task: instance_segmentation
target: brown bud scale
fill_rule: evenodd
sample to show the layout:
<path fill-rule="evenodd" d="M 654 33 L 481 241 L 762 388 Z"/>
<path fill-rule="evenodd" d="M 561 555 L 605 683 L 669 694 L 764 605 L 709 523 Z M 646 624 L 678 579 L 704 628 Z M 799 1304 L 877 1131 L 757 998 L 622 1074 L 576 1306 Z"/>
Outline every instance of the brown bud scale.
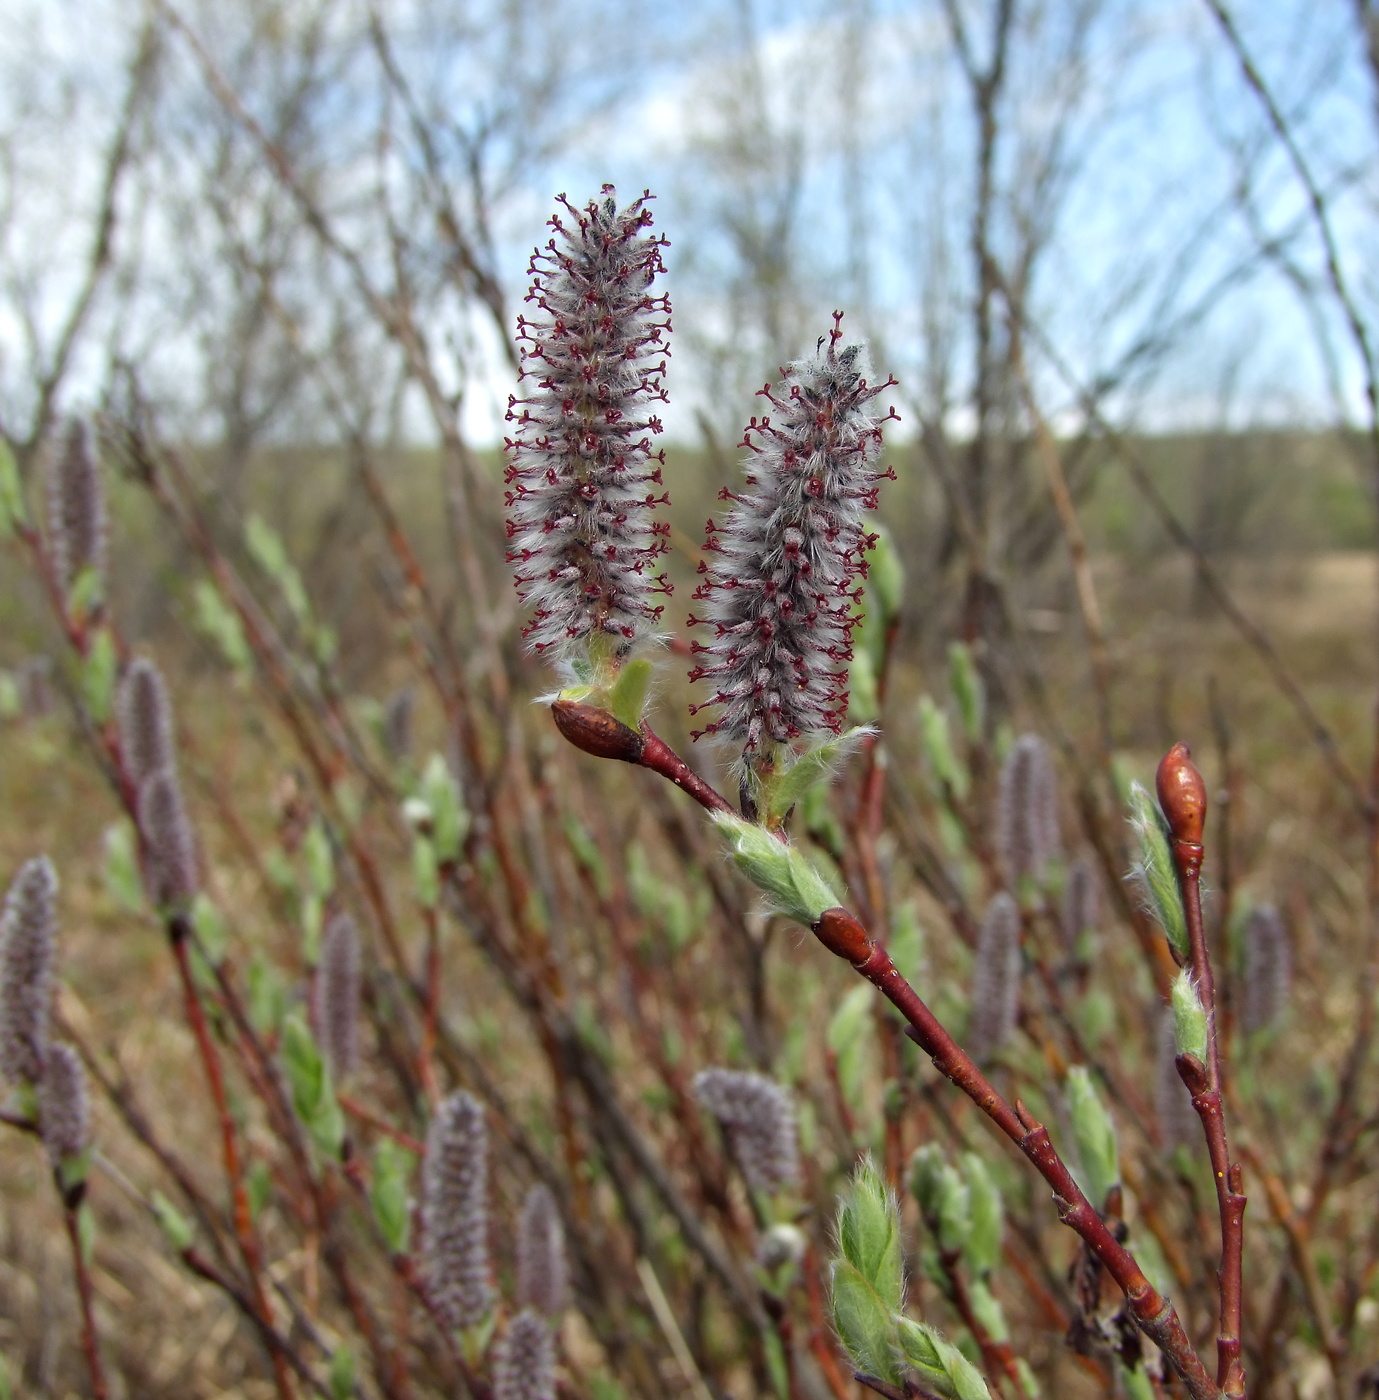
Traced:
<path fill-rule="evenodd" d="M 598 707 L 572 701 L 556 700 L 551 707 L 556 726 L 565 738 L 576 747 L 594 756 L 636 763 L 640 760 L 645 744 L 643 736 Z"/>
<path fill-rule="evenodd" d="M 1207 810 L 1206 787 L 1200 773 L 1191 760 L 1190 748 L 1180 741 L 1168 751 L 1158 767 L 1156 781 L 1158 799 L 1175 842 L 1193 845 L 1201 845 Z"/>

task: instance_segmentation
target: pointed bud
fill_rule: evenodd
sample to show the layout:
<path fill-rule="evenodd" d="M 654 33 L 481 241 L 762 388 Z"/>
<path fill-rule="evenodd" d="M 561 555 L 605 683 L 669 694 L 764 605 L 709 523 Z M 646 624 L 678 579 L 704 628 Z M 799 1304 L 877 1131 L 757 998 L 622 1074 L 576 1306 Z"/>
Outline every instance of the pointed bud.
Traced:
<path fill-rule="evenodd" d="M 554 720 L 562 735 L 575 747 L 594 756 L 636 763 L 641 758 L 646 742 L 642 734 L 623 723 L 607 712 L 595 706 L 573 701 L 557 699 L 551 707 Z"/>
<path fill-rule="evenodd" d="M 137 790 L 146 778 L 158 770 L 176 768 L 171 710 L 165 685 L 158 669 L 153 663 L 141 658 L 131 662 L 119 687 L 117 706 L 121 759 L 125 772 Z"/>
<path fill-rule="evenodd" d="M 43 1075 L 38 1088 L 38 1103 L 40 1131 L 52 1165 L 57 1168 L 80 1157 L 90 1144 L 90 1111 L 84 1070 L 77 1052 L 65 1043 L 53 1043 L 48 1049 Z"/>
<path fill-rule="evenodd" d="M 1002 892 L 992 898 L 982 919 L 975 951 L 973 984 L 967 1050 L 979 1062 L 988 1060 L 1008 1043 L 1015 1029 L 1018 1017 L 1021 967 L 1020 958 L 1021 921 L 1019 907 L 1009 894 Z"/>
<path fill-rule="evenodd" d="M 749 1187 L 769 1195 L 796 1183 L 799 1177 L 798 1148 L 794 1110 L 788 1092 L 769 1078 L 756 1073 L 715 1068 L 696 1074 L 693 1086 L 697 1099 L 720 1123 Z"/>
<path fill-rule="evenodd" d="M 1056 777 L 1048 745 L 1036 734 L 1025 734 L 1016 741 L 1001 768 L 996 815 L 996 844 L 1007 879 L 1013 890 L 1023 878 L 1041 879 L 1049 863 L 1061 853 Z"/>
<path fill-rule="evenodd" d="M 49 528 L 54 568 L 65 599 L 71 602 L 73 590 L 83 574 L 92 579 L 98 597 L 104 572 L 107 530 L 105 495 L 88 425 L 80 419 L 70 423 L 62 446 L 52 459 L 49 477 Z"/>
<path fill-rule="evenodd" d="M 830 1298 L 835 1329 L 857 1370 L 893 1383 L 899 1378 L 895 1352 L 897 1315 L 903 1304 L 903 1273 L 898 1204 L 868 1156 L 859 1166 L 841 1203 L 837 1225 L 838 1254 L 832 1262 Z"/>
<path fill-rule="evenodd" d="M 1241 1023 L 1246 1033 L 1254 1033 L 1275 1025 L 1287 1010 L 1291 975 L 1291 956 L 1287 931 L 1277 908 L 1271 904 L 1263 904 L 1252 909 L 1245 924 L 1243 938 L 1243 975 Z"/>
<path fill-rule="evenodd" d="M 1205 1065 L 1207 1056 L 1207 1015 L 1202 1003 L 1196 982 L 1187 969 L 1182 969 L 1171 987 L 1171 1004 L 1173 1015 L 1176 1050 L 1179 1055 L 1191 1054 Z"/>
<path fill-rule="evenodd" d="M 525 1308 L 514 1317 L 495 1350 L 493 1366 L 493 1400 L 556 1400 L 556 1384 L 554 1338 L 548 1322 L 534 1309 Z"/>
<path fill-rule="evenodd" d="M 1201 845 L 1207 810 L 1207 797 L 1205 783 L 1191 759 L 1190 748 L 1180 741 L 1171 748 L 1160 763 L 1156 777 L 1157 795 L 1173 840 L 1193 845 Z"/>
<path fill-rule="evenodd" d="M 315 974 L 313 1009 L 316 1032 L 334 1080 L 338 1085 L 357 1068 L 359 1059 L 360 945 L 358 925 L 349 913 L 340 910 L 329 919 L 322 937 L 319 964 Z"/>
<path fill-rule="evenodd" d="M 17 874 L 8 891 L 0 921 L 0 1075 L 13 1084 L 35 1085 L 41 1080 L 48 1050 L 53 978 L 56 959 L 56 910 L 57 876 L 46 856 L 29 860 Z"/>
<path fill-rule="evenodd" d="M 1130 784 L 1129 819 L 1138 840 L 1139 858 L 1132 872 L 1141 888 L 1147 908 L 1163 928 L 1173 950 L 1184 962 L 1191 954 L 1182 897 L 1175 866 L 1169 847 L 1169 834 L 1167 825 L 1155 802 L 1138 782 Z"/>
<path fill-rule="evenodd" d="M 138 824 L 145 846 L 146 880 L 150 899 L 159 910 L 184 910 L 194 899 L 200 884 L 195 841 L 175 773 L 163 768 L 147 777 L 138 792 Z"/>
<path fill-rule="evenodd" d="M 520 1219 L 516 1251 L 517 1277 L 517 1301 L 521 1306 L 530 1307 L 548 1318 L 557 1318 L 568 1306 L 568 1286 L 563 1227 L 554 1197 L 544 1184 L 536 1184 L 527 1194 Z"/>
<path fill-rule="evenodd" d="M 1113 1122 L 1095 1087 L 1085 1066 L 1075 1065 L 1069 1069 L 1066 1085 L 1066 1098 L 1082 1172 L 1082 1183 L 1094 1208 L 1104 1209 L 1110 1191 L 1120 1183 L 1117 1140 Z"/>
<path fill-rule="evenodd" d="M 729 845 L 734 862 L 746 877 L 766 894 L 772 909 L 809 927 L 815 925 L 826 911 L 841 905 L 840 895 L 799 850 L 779 840 L 764 828 L 728 814 L 715 812 L 710 816 Z"/>
<path fill-rule="evenodd" d="M 981 1375 L 953 1344 L 945 1340 L 934 1327 L 901 1317 L 898 1321 L 898 1344 L 906 1365 L 913 1370 L 929 1392 L 953 1400 L 990 1400 L 990 1393 Z"/>
<path fill-rule="evenodd" d="M 480 1324 L 493 1308 L 494 1296 L 488 1260 L 488 1136 L 482 1105 L 470 1094 L 460 1090 L 441 1102 L 428 1130 L 422 1201 L 423 1246 L 427 1280 L 437 1309 L 453 1329 L 466 1329 Z"/>

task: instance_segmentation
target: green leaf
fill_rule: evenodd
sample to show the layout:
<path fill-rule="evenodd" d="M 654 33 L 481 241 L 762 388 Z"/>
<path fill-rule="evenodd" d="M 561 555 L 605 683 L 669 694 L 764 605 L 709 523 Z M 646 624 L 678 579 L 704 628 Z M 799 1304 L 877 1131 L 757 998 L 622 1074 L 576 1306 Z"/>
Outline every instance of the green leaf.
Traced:
<path fill-rule="evenodd" d="M 334 859 L 328 831 L 319 817 L 314 819 L 308 827 L 302 845 L 307 884 L 310 891 L 321 898 L 328 896 L 334 887 L 335 881 Z"/>
<path fill-rule="evenodd" d="M 927 694 L 920 697 L 918 707 L 922 746 L 931 771 L 938 783 L 948 788 L 960 799 L 966 797 L 970 784 L 970 778 L 966 767 L 959 759 L 952 745 L 947 714 Z"/>
<path fill-rule="evenodd" d="M 410 1228 L 409 1182 L 413 1163 L 413 1155 L 391 1138 L 382 1138 L 374 1154 L 370 1199 L 374 1214 L 391 1254 L 396 1255 L 406 1252 Z"/>
<path fill-rule="evenodd" d="M 89 617 L 101 602 L 104 582 L 100 570 L 92 565 L 86 565 L 77 574 L 68 590 L 66 599 L 68 615 L 74 618 Z"/>
<path fill-rule="evenodd" d="M 763 784 L 762 805 L 769 821 L 778 822 L 798 803 L 809 790 L 832 775 L 839 763 L 876 731 L 861 726 L 815 745 L 803 752 L 789 768 L 770 778 Z"/>
<path fill-rule="evenodd" d="M 89 1266 L 91 1262 L 97 1235 L 97 1223 L 88 1201 L 83 1201 L 77 1211 L 77 1227 L 78 1245 L 82 1259 Z"/>
<path fill-rule="evenodd" d="M 961 717 L 964 731 L 969 741 L 975 744 L 981 741 L 985 719 L 985 693 L 983 683 L 970 648 L 965 642 L 955 641 L 949 645 L 949 685 Z"/>
<path fill-rule="evenodd" d="M 1000 1343 L 1009 1341 L 1009 1328 L 1003 1309 L 985 1281 L 973 1278 L 968 1285 L 969 1300 L 977 1320 L 993 1341 Z"/>
<path fill-rule="evenodd" d="M 294 1107 L 317 1148 L 332 1160 L 339 1157 L 345 1134 L 344 1119 L 336 1100 L 327 1065 L 302 1015 L 295 1011 L 284 1020 L 282 1043 L 283 1061 L 293 1098 Z"/>
<path fill-rule="evenodd" d="M 355 1390 L 357 1369 L 352 1351 L 342 1343 L 333 1353 L 330 1364 L 328 1386 L 333 1400 L 352 1400 Z"/>
<path fill-rule="evenodd" d="M 222 656 L 236 673 L 247 674 L 252 666 L 252 656 L 240 617 L 229 606 L 210 582 L 204 579 L 197 582 L 193 591 L 193 604 L 195 611 L 195 624 L 198 630 L 216 645 Z"/>
<path fill-rule="evenodd" d="M 653 664 L 648 658 L 637 658 L 627 662 L 621 667 L 613 684 L 608 691 L 608 706 L 615 719 L 630 729 L 639 731 L 644 716 L 654 672 Z"/>
<path fill-rule="evenodd" d="M 1114 1126 L 1085 1066 L 1075 1065 L 1068 1070 L 1066 1093 L 1073 1133 L 1082 1169 L 1083 1185 L 1093 1206 L 1099 1210 L 1104 1209 L 1108 1194 L 1120 1181 L 1117 1141 Z"/>
<path fill-rule="evenodd" d="M 121 820 L 108 826 L 103 833 L 103 844 L 105 857 L 103 877 L 106 890 L 120 907 L 127 912 L 137 912 L 143 908 L 143 887 L 138 865 L 136 829 L 131 821 Z"/>
<path fill-rule="evenodd" d="M 947 1400 L 990 1400 L 990 1394 L 980 1374 L 957 1348 L 943 1338 L 934 1328 L 907 1318 L 897 1318 L 898 1342 L 903 1359 L 927 1386 Z"/>
<path fill-rule="evenodd" d="M 81 688 L 86 707 L 94 723 L 103 725 L 110 714 L 118 666 L 117 653 L 113 636 L 108 628 L 102 627 L 93 632 L 88 651 L 83 659 L 81 671 Z"/>
<path fill-rule="evenodd" d="M 8 444 L 0 438 L 0 540 L 5 539 L 27 524 L 28 517 L 17 462 Z"/>
<path fill-rule="evenodd" d="M 427 761 L 418 786 L 418 796 L 429 810 L 431 827 L 430 838 L 434 844 L 438 860 L 443 863 L 457 859 L 469 827 L 469 815 L 463 803 L 459 788 L 443 756 L 434 752 Z"/>
<path fill-rule="evenodd" d="M 940 1186 L 947 1163 L 943 1148 L 938 1143 L 927 1143 L 915 1151 L 911 1159 L 909 1175 L 909 1187 L 926 1221 L 937 1219 Z"/>
<path fill-rule="evenodd" d="M 247 983 L 250 1019 L 257 1030 L 263 1033 L 270 1034 L 276 1031 L 285 1011 L 286 997 L 276 970 L 261 952 L 256 951 L 250 962 L 247 973 Z"/>
<path fill-rule="evenodd" d="M 877 539 L 866 557 L 868 567 L 867 596 L 874 600 L 883 620 L 888 624 L 898 616 L 903 602 L 905 582 L 903 566 L 888 530 L 880 524 L 873 524 L 870 531 Z"/>
<path fill-rule="evenodd" d="M 564 820 L 564 827 L 567 843 L 578 864 L 588 875 L 601 899 L 609 899 L 612 894 L 612 884 L 606 864 L 593 838 L 573 813 L 567 813 Z M 633 846 L 628 852 L 630 864 L 633 850 L 640 854 L 640 847 Z M 639 912 L 648 913 L 639 906 Z M 634 889 L 634 903 L 637 897 Z"/>
<path fill-rule="evenodd" d="M 1171 988 L 1171 1004 L 1174 1022 L 1175 1043 L 1178 1054 L 1192 1054 L 1205 1065 L 1207 1054 L 1207 1016 L 1195 981 L 1185 967 L 1180 971 Z"/>
<path fill-rule="evenodd" d="M 866 1052 L 869 1042 L 869 1030 L 875 994 L 870 983 L 860 981 L 843 998 L 830 1019 L 826 1033 L 826 1042 L 837 1058 L 837 1070 L 840 1087 L 845 1098 L 854 1100 L 861 1087 L 861 1080 L 867 1065 Z"/>
<path fill-rule="evenodd" d="M 848 672 L 849 692 L 848 718 L 856 724 L 870 724 L 879 718 L 880 700 L 876 666 L 870 651 L 859 644 L 859 638 L 854 636 L 854 652 Z M 869 630 L 864 636 L 869 639 L 872 634 Z"/>
<path fill-rule="evenodd" d="M 729 844 L 734 862 L 746 877 L 766 894 L 773 910 L 811 927 L 827 909 L 840 905 L 842 897 L 798 850 L 778 840 L 766 829 L 728 814 L 713 813 L 713 821 Z"/>
<path fill-rule="evenodd" d="M 971 1232 L 972 1222 L 970 1196 L 967 1184 L 962 1175 L 955 1167 L 945 1164 L 938 1176 L 935 1213 L 939 1246 L 945 1251 L 958 1252 L 964 1250 Z"/>
<path fill-rule="evenodd" d="M 964 1258 L 968 1268 L 979 1278 L 992 1272 L 999 1261 L 1003 1221 L 1002 1198 L 986 1164 L 977 1154 L 968 1152 L 962 1156 L 962 1169 L 968 1189 L 970 1228 L 964 1249 Z"/>
<path fill-rule="evenodd" d="M 261 1158 L 255 1158 L 247 1173 L 245 1182 L 251 1217 L 257 1223 L 272 1198 L 272 1177 L 267 1163 Z"/>
<path fill-rule="evenodd" d="M 436 848 L 430 839 L 422 835 L 418 835 L 413 838 L 412 855 L 412 866 L 414 889 L 419 903 L 425 908 L 434 909 L 439 904 L 440 882 Z"/>
<path fill-rule="evenodd" d="M 890 1311 L 898 1311 L 903 1302 L 903 1277 L 898 1203 L 868 1155 L 862 1161 L 854 1173 L 848 1193 L 843 1197 L 838 1218 L 838 1245 L 844 1259 L 853 1266 Z"/>
<path fill-rule="evenodd" d="M 228 935 L 224 920 L 217 907 L 204 892 L 199 892 L 193 902 L 191 912 L 192 923 L 203 952 L 211 964 L 220 964 L 226 955 Z"/>
<path fill-rule="evenodd" d="M 1149 909 L 1160 924 L 1178 956 L 1185 961 L 1191 954 L 1181 891 L 1169 844 L 1169 831 L 1157 804 L 1137 781 L 1130 786 L 1130 821 L 1138 839 L 1140 858 L 1134 870 L 1147 897 Z"/>
<path fill-rule="evenodd" d="M 9 1367 L 3 1355 L 0 1353 L 0 1400 L 14 1400 L 14 1395 Z"/>
<path fill-rule="evenodd" d="M 846 1259 L 834 1260 L 831 1281 L 831 1304 L 834 1327 L 856 1370 L 895 1383 L 899 1378 L 895 1357 L 896 1323 L 891 1309 L 858 1267 Z"/>

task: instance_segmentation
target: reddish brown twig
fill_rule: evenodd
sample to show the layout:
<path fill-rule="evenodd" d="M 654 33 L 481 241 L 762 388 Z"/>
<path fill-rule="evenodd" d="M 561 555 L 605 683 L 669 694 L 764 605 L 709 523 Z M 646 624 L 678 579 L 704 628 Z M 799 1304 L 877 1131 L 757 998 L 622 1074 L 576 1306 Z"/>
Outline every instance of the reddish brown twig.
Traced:
<path fill-rule="evenodd" d="M 90 1376 L 93 1400 L 106 1400 L 108 1392 L 94 1315 L 94 1296 L 90 1272 L 83 1248 L 79 1218 L 81 1191 L 70 1192 L 64 1189 L 59 1179 L 58 1188 L 63 1197 L 65 1225 L 71 1246 L 75 1278 L 82 1316 L 81 1345 Z"/>
<path fill-rule="evenodd" d="M 1192 1103 L 1203 1124 L 1218 1201 L 1222 1242 L 1218 1339 L 1218 1382 L 1227 1396 L 1243 1396 L 1245 1380 L 1241 1356 L 1243 1216 L 1246 1204 L 1240 1164 L 1231 1162 L 1224 1116 L 1220 1051 L 1216 1024 L 1214 983 L 1201 911 L 1199 882 L 1203 853 L 1202 839 L 1207 803 L 1205 786 L 1185 744 L 1178 743 L 1164 756 L 1157 773 L 1158 800 L 1170 827 L 1173 856 L 1182 892 L 1190 946 L 1191 968 L 1207 1018 L 1207 1059 L 1204 1066 L 1189 1055 L 1178 1056 L 1179 1073 L 1192 1094 Z"/>

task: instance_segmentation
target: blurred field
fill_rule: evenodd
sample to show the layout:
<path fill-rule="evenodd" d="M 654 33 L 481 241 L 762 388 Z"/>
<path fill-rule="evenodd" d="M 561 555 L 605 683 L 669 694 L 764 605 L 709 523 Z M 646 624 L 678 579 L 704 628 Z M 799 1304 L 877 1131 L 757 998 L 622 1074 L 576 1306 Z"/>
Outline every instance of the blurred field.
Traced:
<path fill-rule="evenodd" d="M 1245 1139 L 1261 1143 L 1290 1118 L 1292 1101 L 1327 1094 L 1352 1021 L 1363 904 L 1363 836 L 1294 717 L 1252 652 L 1200 594 L 1188 563 L 1171 552 L 1109 469 L 1085 507 L 1114 661 L 1115 741 L 1129 768 L 1145 779 L 1171 741 L 1190 740 L 1218 801 L 1229 789 L 1231 882 L 1287 907 L 1301 969 L 1293 1022 L 1308 1027 L 1303 1045 L 1275 1044 L 1243 1066 L 1244 1083 L 1260 1092 L 1245 1116 Z M 62 871 L 64 1017 L 119 1064 L 174 1148 L 204 1160 L 212 1127 L 161 933 L 145 914 L 124 908 L 105 882 L 105 834 L 119 813 L 62 699 L 70 678 L 35 589 L 9 556 L 0 565 L 0 668 L 14 669 L 37 652 L 53 655 L 51 712 L 7 721 L 0 730 L 0 872 L 46 850 Z M 1242 479 L 1238 517 L 1203 544 L 1246 611 L 1270 632 L 1282 657 L 1358 768 L 1371 738 L 1379 564 L 1358 545 L 1365 506 L 1344 459 L 1298 435 L 1284 443 L 1225 443 Z M 175 684 L 190 798 L 206 832 L 212 891 L 248 950 L 260 949 L 290 972 L 301 965 L 222 811 L 230 805 L 259 850 L 278 844 L 301 773 L 282 729 L 234 686 L 190 625 L 193 566 L 130 485 L 115 488 L 114 603 L 137 647 L 156 656 Z M 150 1167 L 103 1106 L 97 1112 L 97 1139 L 121 1144 L 116 1175 L 101 1184 L 95 1271 L 99 1313 L 122 1396 L 259 1397 L 272 1388 L 251 1365 L 234 1312 L 169 1264 L 156 1227 L 118 1189 L 119 1172 L 138 1180 Z M 373 574 L 386 563 L 364 508 L 329 461 L 267 461 L 245 497 L 284 529 L 322 615 L 337 628 L 352 700 L 385 701 L 409 668 L 377 600 Z M 0 1134 L 0 1175 L 8 1205 L 0 1221 L 0 1353 L 25 1360 L 45 1396 L 79 1395 L 68 1259 L 45 1166 L 28 1139 Z M 898 489 L 886 516 L 914 569 L 885 720 L 894 783 L 914 798 L 923 784 L 913 705 L 922 689 L 938 694 L 955 601 L 920 516 L 927 483 L 911 480 Z M 824 1073 L 816 1034 L 851 983 L 821 952 L 782 929 L 765 964 L 769 1058 L 806 1083 Z M 1061 562 L 1056 557 L 1022 584 L 1023 640 L 1045 676 L 1052 712 L 1077 749 L 1090 749 L 1093 719 L 1084 642 Z M 519 706 L 515 722 L 529 733 L 534 769 L 612 856 L 655 839 L 645 793 L 555 747 L 541 712 Z M 446 941 L 448 1008 L 518 1101 L 541 1098 L 544 1077 L 524 1026 L 514 1021 L 491 971 L 453 932 Z M 450 578 L 436 465 L 420 454 L 393 467 L 388 484 L 437 577 Z M 1183 511 L 1207 517 L 1201 443 L 1150 444 L 1167 491 Z M 971 956 L 963 946 L 930 941 L 923 972 L 937 1008 L 961 1021 Z M 708 463 L 686 456 L 672 488 L 686 536 L 714 504 Z M 1128 944 L 1104 949 L 1091 977 L 1099 998 L 1129 986 L 1149 997 L 1142 963 Z M 743 1051 L 734 1012 L 706 1005 L 697 1054 L 730 1059 Z M 1029 1355 L 1063 1395 L 1096 1394 L 1049 1335 Z M 663 694 L 664 733 L 684 739 L 682 666 L 672 657 Z M 1335 1196 L 1332 1211 L 1353 1219 L 1375 1219 L 1372 1177 Z M 1261 1199 L 1251 1215 L 1256 1266 L 1272 1271 L 1280 1255 Z M 290 1254 L 275 1263 L 275 1276 L 313 1297 L 317 1260 Z M 597 1368 L 600 1351 L 574 1317 L 564 1339 L 573 1364 Z M 445 746 L 442 717 L 423 702 L 418 717 L 418 752 Z M 918 893 L 901 841 L 887 839 L 897 893 Z M 1302 1397 L 1316 1349 L 1298 1339 L 1290 1361 Z M 698 944 L 681 971 L 713 978 L 714 952 Z M 678 611 L 687 605 L 692 556 L 677 549 Z M 1040 1197 L 1006 1161 L 1001 1182 L 1020 1200 Z M 825 1171 L 810 1181 L 814 1207 L 826 1212 L 833 1178 Z M 500 570 L 493 587 L 509 634 L 516 614 Z M 626 1070 L 656 1122 L 658 1085 Z M 1279 1150 L 1300 1171 L 1314 1128 Z M 405 905 L 405 850 L 397 848 L 391 886 Z M 581 979 L 604 975 L 593 948 L 577 956 Z M 1221 885 L 1221 844 L 1214 838 L 1207 865 L 1212 884 Z M 936 929 L 944 914 L 920 895 L 925 924 Z M 1019 711 L 1002 720 L 1015 729 L 1039 720 Z M 499 1183 L 505 1211 L 515 1210 L 514 1190 Z M 1072 796 L 1065 789 L 1065 824 L 1074 831 Z M 527 667 L 529 695 L 545 683 Z"/>

